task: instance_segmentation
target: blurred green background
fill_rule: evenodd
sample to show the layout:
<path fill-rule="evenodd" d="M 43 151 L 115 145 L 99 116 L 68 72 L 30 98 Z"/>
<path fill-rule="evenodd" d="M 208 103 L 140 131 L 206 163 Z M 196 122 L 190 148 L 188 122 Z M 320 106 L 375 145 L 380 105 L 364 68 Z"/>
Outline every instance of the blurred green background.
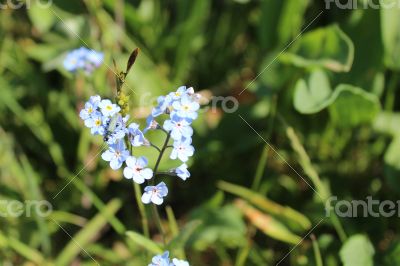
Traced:
<path fill-rule="evenodd" d="M 400 265 L 399 208 L 393 217 L 339 218 L 332 213 L 327 217 L 324 209 L 327 198 L 331 196 L 347 200 L 372 198 L 396 201 L 400 194 L 400 104 L 398 91 L 400 74 L 400 0 L 385 0 L 392 8 L 363 8 L 368 1 L 353 1 L 359 8 L 343 9 L 333 1 L 307 0 L 204 0 L 181 1 L 134 0 L 54 0 L 50 3 L 30 0 L 22 8 L 0 8 L 0 200 L 48 200 L 54 209 L 49 216 L 27 215 L 0 218 L 0 265 L 98 265 L 148 265 L 152 256 L 163 251 L 160 235 L 148 209 L 151 238 L 143 237 L 141 219 L 132 184 L 118 171 L 113 171 L 98 156 L 102 143 L 101 137 L 92 137 L 77 115 L 88 97 L 95 94 L 112 98 L 115 92 L 114 58 L 120 70 L 124 68 L 130 52 L 138 46 L 141 52 L 127 80 L 126 90 L 132 89 L 131 115 L 143 124 L 152 102 L 148 100 L 167 93 L 182 85 L 192 86 L 210 101 L 195 124 L 194 145 L 197 151 L 190 163 L 191 178 L 185 182 L 166 177 L 170 190 L 166 203 L 159 208 L 169 244 L 167 248 L 173 256 L 188 259 L 191 265 L 297 265 L 336 266 Z M 67 52 L 82 45 L 105 52 L 105 64 L 91 76 L 73 75 L 62 69 L 62 62 Z M 211 109 L 213 96 L 230 97 L 237 100 L 238 109 L 231 113 L 219 102 Z M 155 154 L 148 153 L 150 163 L 154 162 Z M 166 162 L 161 166 L 166 169 L 171 166 Z"/>

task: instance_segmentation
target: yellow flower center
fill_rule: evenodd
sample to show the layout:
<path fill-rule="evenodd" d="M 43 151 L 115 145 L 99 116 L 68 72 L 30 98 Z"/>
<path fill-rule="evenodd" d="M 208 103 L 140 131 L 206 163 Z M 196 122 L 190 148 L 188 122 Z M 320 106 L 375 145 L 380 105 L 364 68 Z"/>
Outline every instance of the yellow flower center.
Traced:
<path fill-rule="evenodd" d="M 96 127 L 97 126 L 100 126 L 101 124 L 101 122 L 98 118 L 95 122 Z"/>
<path fill-rule="evenodd" d="M 106 106 L 106 109 L 109 111 L 113 110 L 112 109 L 112 107 L 113 106 L 110 105 Z"/>

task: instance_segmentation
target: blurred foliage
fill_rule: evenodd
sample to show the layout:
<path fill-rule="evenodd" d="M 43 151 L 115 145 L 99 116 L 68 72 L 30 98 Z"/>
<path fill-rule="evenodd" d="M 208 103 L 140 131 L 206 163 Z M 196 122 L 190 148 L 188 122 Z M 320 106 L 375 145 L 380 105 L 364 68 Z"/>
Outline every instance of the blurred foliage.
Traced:
<path fill-rule="evenodd" d="M 213 109 L 211 101 L 194 126 L 196 154 L 190 164 L 192 176 L 186 183 L 165 179 L 171 189 L 166 202 L 172 207 L 160 208 L 171 254 L 187 259 L 194 265 L 303 265 L 332 266 L 399 265 L 400 238 L 397 232 L 399 221 L 396 216 L 389 218 L 351 218 L 325 217 L 324 202 L 331 194 L 346 200 L 367 198 L 396 201 L 400 194 L 400 104 L 398 91 L 400 62 L 400 8 L 343 10 L 334 5 L 327 9 L 324 1 L 308 0 L 195 0 L 191 1 L 123 0 L 54 0 L 48 8 L 34 0 L 28 1 L 23 9 L 0 9 L 0 200 L 48 200 L 55 210 L 48 216 L 0 217 L 0 265 L 96 265 L 93 258 L 102 265 L 147 265 L 153 255 L 163 250 L 156 224 L 150 219 L 150 239 L 142 232 L 140 211 L 152 215 L 149 209 L 140 210 L 136 202 L 133 185 L 118 172 L 111 171 L 98 156 L 103 147 L 101 138 L 92 138 L 79 119 L 78 113 L 85 100 L 93 93 L 112 98 L 115 93 L 115 70 L 112 60 L 123 70 L 132 49 L 139 47 L 141 52 L 127 79 L 126 93 L 131 94 L 132 116 L 142 122 L 157 96 L 168 92 L 183 84 L 193 86 L 207 98 L 214 96 L 235 96 L 239 104 L 237 112 L 224 112 L 222 102 Z M 90 77 L 80 73 L 73 75 L 62 69 L 62 60 L 68 51 L 84 45 L 105 52 L 105 64 Z M 152 162 L 156 155 L 153 151 L 141 150 Z M 314 242 L 307 236 L 310 229 L 317 238 Z M 384 0 L 386 4 L 400 4 L 400 0 Z M 161 167 L 167 169 L 173 166 L 163 162 Z"/>

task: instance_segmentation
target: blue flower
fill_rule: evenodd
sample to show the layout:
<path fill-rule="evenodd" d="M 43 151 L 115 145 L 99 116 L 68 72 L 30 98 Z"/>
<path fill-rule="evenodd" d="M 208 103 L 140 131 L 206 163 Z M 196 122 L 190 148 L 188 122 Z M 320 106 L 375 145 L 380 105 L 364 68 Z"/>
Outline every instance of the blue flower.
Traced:
<path fill-rule="evenodd" d="M 193 156 L 194 152 L 194 148 L 191 144 L 191 140 L 190 138 L 186 138 L 179 141 L 175 141 L 173 145 L 173 149 L 170 156 L 171 159 L 175 159 L 179 158 L 182 162 L 186 162 L 187 161 L 189 157 Z"/>
<path fill-rule="evenodd" d="M 157 100 L 158 104 L 152 111 L 152 116 L 155 117 L 156 117 L 162 114 L 169 112 L 170 106 L 171 108 L 172 98 L 168 95 L 166 96 L 159 96 Z"/>
<path fill-rule="evenodd" d="M 129 140 L 132 145 L 132 146 L 137 147 L 150 144 L 149 143 L 149 142 L 144 136 L 143 132 L 139 129 L 139 125 L 135 123 L 131 123 L 128 128 L 128 134 Z"/>
<path fill-rule="evenodd" d="M 197 112 L 199 110 L 200 106 L 198 102 L 194 101 L 193 100 L 190 96 L 185 95 L 180 100 L 172 102 L 173 112 L 175 113 L 180 117 L 185 118 L 194 119 L 193 120 L 197 118 L 198 115 Z"/>
<path fill-rule="evenodd" d="M 157 255 L 152 258 L 152 263 L 147 266 L 172 266 L 174 265 L 170 263 L 169 254 L 168 250 L 161 255 Z"/>
<path fill-rule="evenodd" d="M 95 111 L 97 112 L 94 113 L 84 121 L 85 126 L 86 126 L 91 129 L 91 134 L 96 135 L 104 135 L 105 131 L 103 124 L 103 117 L 100 112 Z"/>
<path fill-rule="evenodd" d="M 115 170 L 119 169 L 122 165 L 122 164 L 126 159 L 129 155 L 129 151 L 125 149 L 125 144 L 123 140 L 119 140 L 118 142 L 109 146 L 109 149 L 102 154 L 102 159 L 110 162 L 110 167 L 114 170 Z"/>
<path fill-rule="evenodd" d="M 190 177 L 190 173 L 187 169 L 187 165 L 185 163 L 175 169 L 174 171 L 177 175 L 179 177 L 183 180 L 185 181 L 186 179 Z"/>
<path fill-rule="evenodd" d="M 168 95 L 174 100 L 178 100 L 183 97 L 183 96 L 188 95 L 188 89 L 187 91 L 186 86 L 182 86 L 178 88 L 176 92 L 172 92 Z"/>
<path fill-rule="evenodd" d="M 107 117 L 110 117 L 117 113 L 121 110 L 121 108 L 115 104 L 113 104 L 109 99 L 105 99 L 101 101 L 98 106 L 99 106 L 103 115 Z"/>
<path fill-rule="evenodd" d="M 150 180 L 153 176 L 153 172 L 150 168 L 146 168 L 148 162 L 146 158 L 142 156 L 143 157 L 136 158 L 132 156 L 130 156 L 126 159 L 126 163 L 127 167 L 124 168 L 123 174 L 125 178 L 129 179 L 133 179 L 136 183 L 140 184 L 144 183 L 145 180 Z"/>
<path fill-rule="evenodd" d="M 85 108 L 80 111 L 80 115 L 81 119 L 85 120 L 89 118 L 97 109 L 98 105 L 101 100 L 100 96 L 96 95 L 97 96 L 91 96 L 88 102 L 85 103 Z"/>
<path fill-rule="evenodd" d="M 150 130 L 154 130 L 158 128 L 159 128 L 159 124 L 158 123 L 152 115 L 149 115 L 146 120 L 146 126 L 144 130 L 143 129 L 143 133 L 145 133 Z"/>
<path fill-rule="evenodd" d="M 88 49 L 82 46 L 81 48 L 73 50 L 67 54 L 66 58 L 65 58 L 63 63 L 64 67 L 67 71 L 74 72 L 78 70 L 83 70 L 88 74 L 92 73 L 94 69 L 98 67 L 102 64 L 104 57 L 103 53 Z"/>
<path fill-rule="evenodd" d="M 171 120 L 166 120 L 164 123 L 163 128 L 171 133 L 171 137 L 175 140 L 179 140 L 183 138 L 182 137 L 186 138 L 190 138 L 193 134 L 193 130 L 190 125 L 191 121 L 190 119 L 179 117 L 177 114 L 173 115 Z"/>
<path fill-rule="evenodd" d="M 122 117 L 119 113 L 115 115 L 117 116 L 116 117 L 108 118 L 107 119 L 104 125 L 105 129 L 105 135 L 104 139 L 109 145 L 116 143 L 118 140 L 123 139 L 128 132 L 128 130 L 126 127 L 126 123 L 129 119 L 129 115 Z M 115 123 L 115 127 L 113 128 L 109 128 L 111 127 L 110 123 Z M 111 120 L 113 119 L 117 119 L 113 122 Z"/>
<path fill-rule="evenodd" d="M 92 72 L 94 68 L 98 68 L 102 63 L 104 59 L 104 54 L 100 52 L 98 52 L 94 50 L 90 50 L 89 52 L 88 50 L 86 57 L 86 61 L 85 70 L 88 72 Z"/>
<path fill-rule="evenodd" d="M 143 203 L 148 204 L 151 202 L 157 205 L 161 205 L 163 203 L 163 199 L 168 193 L 168 189 L 165 183 L 163 182 L 162 182 L 155 186 L 146 186 L 144 190 L 145 191 L 141 199 Z"/>
<path fill-rule="evenodd" d="M 76 70 L 81 69 L 84 67 L 85 63 L 86 54 L 88 50 L 86 48 L 82 47 L 81 48 L 73 50 L 69 52 L 64 60 L 63 64 L 65 69 L 68 71 L 73 72 L 78 71 Z"/>
<path fill-rule="evenodd" d="M 174 266 L 190 266 L 188 262 L 183 260 L 180 260 L 176 258 L 175 257 L 172 261 Z"/>

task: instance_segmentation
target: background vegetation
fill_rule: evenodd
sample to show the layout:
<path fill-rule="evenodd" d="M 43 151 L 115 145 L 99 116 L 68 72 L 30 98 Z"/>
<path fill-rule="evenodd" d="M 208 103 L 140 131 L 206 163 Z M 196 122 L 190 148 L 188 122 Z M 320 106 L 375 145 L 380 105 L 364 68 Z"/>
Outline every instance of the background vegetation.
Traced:
<path fill-rule="evenodd" d="M 168 248 L 174 256 L 185 257 L 194 265 L 350 265 L 400 265 L 399 219 L 397 214 L 391 218 L 338 218 L 333 213 L 327 218 L 324 209 L 325 200 L 332 195 L 342 199 L 365 199 L 368 195 L 376 199 L 397 201 L 400 191 L 400 105 L 398 92 L 400 63 L 400 8 L 342 10 L 333 4 L 327 9 L 324 1 L 302 0 L 243 0 L 143 1 L 106 0 L 101 1 L 55 0 L 48 9 L 33 1 L 26 2 L 28 8 L 0 10 L 0 200 L 49 200 L 54 209 L 49 217 L 1 217 L 0 222 L 0 265 L 96 265 L 92 257 L 102 265 L 147 265 L 154 254 L 162 252 L 161 239 L 156 226 L 150 218 L 151 240 L 142 236 L 141 219 L 132 184 L 123 178 L 121 172 L 114 172 L 97 156 L 103 140 L 91 136 L 78 117 L 79 110 L 90 95 L 99 94 L 103 97 L 113 97 L 115 85 L 113 58 L 122 69 L 131 51 L 138 46 L 142 50 L 126 82 L 133 91 L 131 107 L 134 118 L 143 119 L 149 110 L 149 101 L 143 101 L 143 95 L 154 97 L 165 94 L 183 84 L 192 86 L 208 98 L 215 96 L 234 96 L 240 105 L 236 112 L 224 112 L 221 107 L 204 111 L 195 125 L 194 144 L 197 150 L 191 165 L 192 176 L 186 183 L 168 179 L 170 190 L 166 205 L 160 209 L 169 242 Z M 83 45 L 106 53 L 105 64 L 90 77 L 70 74 L 62 69 L 62 61 L 68 51 Z"/>

